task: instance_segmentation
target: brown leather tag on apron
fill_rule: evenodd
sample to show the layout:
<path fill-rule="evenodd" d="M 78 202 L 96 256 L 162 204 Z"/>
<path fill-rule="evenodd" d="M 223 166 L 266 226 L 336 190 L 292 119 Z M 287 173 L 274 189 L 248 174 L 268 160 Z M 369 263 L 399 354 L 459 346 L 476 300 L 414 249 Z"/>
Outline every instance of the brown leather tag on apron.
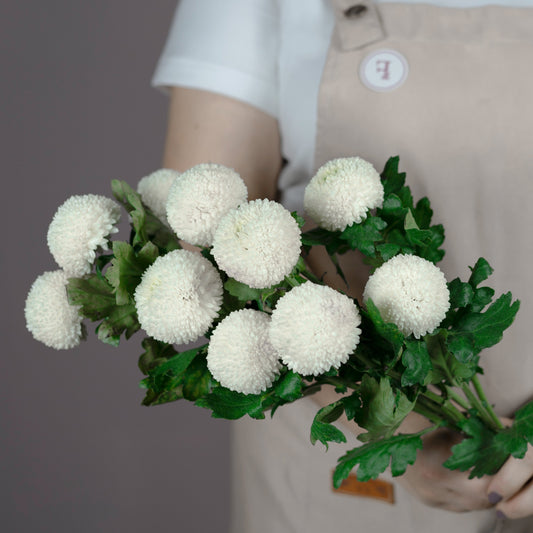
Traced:
<path fill-rule="evenodd" d="M 394 487 L 392 483 L 380 479 L 363 482 L 358 481 L 356 475 L 352 473 L 344 480 L 338 489 L 333 488 L 333 492 L 350 495 L 375 499 L 388 503 L 395 504 Z"/>

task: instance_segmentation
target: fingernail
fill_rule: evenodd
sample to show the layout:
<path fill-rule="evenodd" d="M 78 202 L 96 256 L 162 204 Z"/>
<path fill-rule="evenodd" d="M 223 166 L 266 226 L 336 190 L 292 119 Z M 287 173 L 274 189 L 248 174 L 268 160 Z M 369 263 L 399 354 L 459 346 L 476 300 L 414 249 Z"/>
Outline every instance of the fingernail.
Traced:
<path fill-rule="evenodd" d="M 489 503 L 493 505 L 497 504 L 498 503 L 502 500 L 502 496 L 496 492 L 491 492 L 488 496 Z"/>
<path fill-rule="evenodd" d="M 503 520 L 507 519 L 506 515 L 500 510 L 497 510 L 496 513 L 496 517 L 501 520 Z"/>

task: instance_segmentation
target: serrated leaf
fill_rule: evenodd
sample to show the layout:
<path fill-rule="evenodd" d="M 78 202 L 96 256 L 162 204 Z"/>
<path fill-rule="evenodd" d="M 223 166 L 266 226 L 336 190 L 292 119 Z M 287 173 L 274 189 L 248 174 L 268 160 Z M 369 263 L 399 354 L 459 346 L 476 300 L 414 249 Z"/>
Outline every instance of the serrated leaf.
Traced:
<path fill-rule="evenodd" d="M 456 329 L 460 332 L 468 333 L 472 336 L 477 353 L 481 350 L 492 346 L 498 343 L 503 337 L 503 333 L 512 323 L 520 305 L 518 300 L 512 301 L 512 294 L 509 292 L 499 297 L 484 313 L 469 313 L 463 316 L 456 324 Z"/>
<path fill-rule="evenodd" d="M 474 290 L 470 284 L 462 282 L 459 278 L 455 278 L 455 279 L 448 283 L 448 287 L 450 294 L 450 307 L 453 309 L 459 308 L 463 308 L 469 305 L 473 302 L 474 294 Z"/>
<path fill-rule="evenodd" d="M 286 401 L 290 402 L 294 401 L 302 396 L 302 392 L 303 380 L 301 376 L 291 370 L 290 370 L 278 380 L 274 388 L 274 393 L 280 398 Z"/>
<path fill-rule="evenodd" d="M 402 355 L 402 363 L 405 368 L 401 378 L 401 386 L 410 386 L 416 384 L 427 385 L 431 378 L 430 374 L 433 368 L 426 343 L 423 341 L 405 341 L 405 349 Z"/>
<path fill-rule="evenodd" d="M 398 390 L 393 392 L 389 378 L 381 378 L 379 382 L 365 373 L 361 382 L 360 393 L 362 406 L 356 417 L 357 424 L 368 431 L 357 438 L 363 442 L 379 439 L 383 437 L 387 438 L 391 436 L 414 407 L 416 401 L 410 401 L 405 394 Z"/>
<path fill-rule="evenodd" d="M 202 403 L 202 407 L 209 407 L 212 411 L 212 416 L 216 418 L 235 419 L 241 418 L 247 414 L 254 418 L 265 418 L 261 408 L 263 397 L 261 394 L 256 395 L 239 393 L 228 389 L 224 387 L 215 387 L 210 394 L 207 395 Z"/>
<path fill-rule="evenodd" d="M 188 366 L 186 370 L 182 374 L 181 384 L 184 398 L 190 401 L 195 401 L 200 398 L 209 394 L 214 383 L 214 380 L 207 366 L 206 355 L 206 350 L 205 348 L 200 351 Z"/>
<path fill-rule="evenodd" d="M 128 304 L 115 306 L 108 314 L 105 320 L 98 326 L 96 330 L 99 340 L 105 343 L 115 346 L 119 345 L 121 333 L 125 333 L 126 340 L 141 328 L 137 318 L 136 308 L 134 304 Z"/>
<path fill-rule="evenodd" d="M 479 312 L 485 308 L 489 304 L 490 304 L 495 293 L 494 289 L 487 287 L 480 287 L 475 290 L 473 299 L 472 304 L 472 311 Z"/>
<path fill-rule="evenodd" d="M 396 194 L 391 194 L 384 199 L 382 208 L 380 210 L 379 215 L 385 217 L 397 217 L 401 218 L 405 216 L 408 210 L 403 206 L 402 201 Z"/>
<path fill-rule="evenodd" d="M 421 434 L 411 434 L 407 435 L 398 435 L 365 444 L 350 451 L 339 459 L 339 463 L 334 472 L 333 481 L 335 488 L 339 488 L 343 480 L 347 478 L 354 467 L 358 465 L 357 476 L 358 480 L 363 482 L 375 479 L 391 465 L 392 475 L 397 476 L 402 475 L 409 464 L 413 464 L 416 459 L 417 451 L 422 448 Z"/>
<path fill-rule="evenodd" d="M 462 430 L 467 436 L 458 444 L 452 447 L 452 455 L 444 462 L 444 466 L 452 470 L 456 470 L 465 471 L 470 470 L 469 478 L 480 477 L 487 475 L 492 475 L 498 471 L 507 459 L 508 454 L 502 445 L 501 440 L 494 440 L 495 434 L 490 430 L 476 417 L 473 416 L 459 424 Z"/>
<path fill-rule="evenodd" d="M 467 363 L 472 360 L 476 353 L 473 336 L 469 334 L 450 334 L 447 339 L 447 346 L 449 350 L 460 363 Z"/>
<path fill-rule="evenodd" d="M 370 298 L 366 302 L 366 313 L 371 320 L 376 330 L 382 338 L 389 342 L 393 347 L 395 353 L 398 353 L 402 347 L 404 340 L 404 335 L 401 333 L 396 325 L 391 323 L 386 323 L 383 319 L 378 309 Z"/>
<path fill-rule="evenodd" d="M 358 392 L 353 392 L 351 395 L 343 397 L 341 401 L 343 402 L 344 411 L 348 420 L 353 420 L 357 415 L 360 411 L 362 404 Z"/>
<path fill-rule="evenodd" d="M 475 288 L 482 282 L 486 280 L 493 272 L 492 268 L 487 261 L 483 258 L 479 258 L 474 267 L 469 267 L 471 271 L 471 275 L 468 282 Z"/>
<path fill-rule="evenodd" d="M 427 197 L 423 197 L 417 202 L 416 206 L 412 212 L 415 220 L 419 228 L 425 229 L 430 227 L 433 212 L 430 206 L 430 202 Z"/>
<path fill-rule="evenodd" d="M 140 355 L 138 363 L 139 368 L 143 374 L 148 375 L 150 371 L 151 371 L 173 357 L 178 353 L 171 344 L 168 344 L 154 339 L 150 337 L 146 337 L 141 344 L 145 351 Z"/>
<path fill-rule="evenodd" d="M 114 258 L 111 263 L 111 266 L 107 269 L 105 277 L 115 289 L 116 293 L 116 300 L 118 305 L 122 305 L 133 302 L 133 295 L 137 286 L 140 282 L 143 273 L 155 260 L 158 256 L 159 252 L 156 246 L 149 242 L 136 254 L 132 246 L 127 243 L 119 241 L 114 241 L 113 248 Z"/>
<path fill-rule="evenodd" d="M 406 174 L 398 172 L 399 162 L 399 156 L 388 158 L 383 171 L 381 174 L 384 189 L 385 197 L 400 190 L 404 186 Z"/>
<path fill-rule="evenodd" d="M 328 449 L 328 442 L 333 442 L 342 443 L 346 442 L 346 438 L 343 432 L 331 424 L 333 422 L 337 420 L 344 412 L 344 406 L 341 399 L 320 409 L 315 416 L 311 427 L 310 438 L 313 445 L 318 441 L 325 445 L 326 449 Z"/>
<path fill-rule="evenodd" d="M 385 229 L 387 225 L 385 221 L 378 217 L 369 216 L 364 221 L 359 224 L 353 224 L 349 226 L 341 233 L 340 238 L 348 243 L 348 246 L 353 250 L 358 250 L 365 255 L 375 257 L 375 243 L 384 240 L 381 231 Z"/>
<path fill-rule="evenodd" d="M 387 261 L 396 255 L 401 251 L 401 247 L 399 245 L 390 243 L 385 243 L 376 246 L 377 251 L 379 252 L 383 260 L 383 261 Z"/>
<path fill-rule="evenodd" d="M 82 316 L 94 321 L 99 320 L 105 317 L 113 310 L 116 305 L 115 296 L 113 292 L 113 288 L 106 280 L 101 278 L 94 273 L 85 278 L 69 278 L 67 285 L 67 294 L 68 300 L 71 305 L 81 306 L 79 311 Z"/>

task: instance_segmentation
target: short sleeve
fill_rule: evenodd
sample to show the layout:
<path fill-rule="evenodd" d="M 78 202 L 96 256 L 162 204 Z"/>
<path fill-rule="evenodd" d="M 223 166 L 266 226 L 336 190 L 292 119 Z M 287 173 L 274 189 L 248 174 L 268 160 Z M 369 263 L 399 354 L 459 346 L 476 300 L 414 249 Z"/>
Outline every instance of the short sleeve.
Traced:
<path fill-rule="evenodd" d="M 178 86 L 211 91 L 243 101 L 276 117 L 278 108 L 278 40 L 279 30 L 277 1 L 271 0 L 180 0 L 176 9 L 170 31 L 152 80 L 152 86 L 163 88 Z"/>

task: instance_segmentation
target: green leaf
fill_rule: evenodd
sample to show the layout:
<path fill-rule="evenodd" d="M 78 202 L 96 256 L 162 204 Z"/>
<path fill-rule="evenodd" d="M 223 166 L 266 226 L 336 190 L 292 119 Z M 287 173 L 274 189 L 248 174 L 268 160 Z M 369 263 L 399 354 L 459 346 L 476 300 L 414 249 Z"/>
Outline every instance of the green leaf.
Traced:
<path fill-rule="evenodd" d="M 264 418 L 262 407 L 263 395 L 245 394 L 233 391 L 221 386 L 214 388 L 211 393 L 206 396 L 205 401 L 200 402 L 202 406 L 212 409 L 212 416 L 217 418 L 236 419 L 243 417 L 247 414 L 254 418 Z"/>
<path fill-rule="evenodd" d="M 456 327 L 459 332 L 468 333 L 472 336 L 477 353 L 483 349 L 495 345 L 502 339 L 504 330 L 508 328 L 512 323 L 520 305 L 518 300 L 512 301 L 512 294 L 509 292 L 499 297 L 484 313 L 468 313 L 457 322 Z"/>
<path fill-rule="evenodd" d="M 251 288 L 247 285 L 236 280 L 232 278 L 228 278 L 228 280 L 224 284 L 224 289 L 230 293 L 230 294 L 238 299 L 243 302 L 247 302 L 253 300 L 260 300 L 262 293 L 262 289 L 255 289 Z"/>
<path fill-rule="evenodd" d="M 468 334 L 450 334 L 447 339 L 447 346 L 449 350 L 460 363 L 467 363 L 473 359 L 475 355 L 474 339 L 472 335 Z"/>
<path fill-rule="evenodd" d="M 349 226 L 341 233 L 340 238 L 348 243 L 349 247 L 353 250 L 358 250 L 365 255 L 375 257 L 375 243 L 384 240 L 381 232 L 388 225 L 383 219 L 373 216 L 369 216 L 364 221 L 359 224 L 353 224 Z"/>
<path fill-rule="evenodd" d="M 121 333 L 125 333 L 126 340 L 141 328 L 137 318 L 136 308 L 134 304 L 123 305 L 115 306 L 107 316 L 106 318 L 96 329 L 99 340 L 105 343 L 115 346 L 119 345 Z"/>
<path fill-rule="evenodd" d="M 427 385 L 431 377 L 431 372 L 433 368 L 425 341 L 405 341 L 405 349 L 402 355 L 402 360 L 405 370 L 402 374 L 401 381 L 401 386 L 410 386 L 416 384 Z"/>
<path fill-rule="evenodd" d="M 399 245 L 390 243 L 385 243 L 376 246 L 377 251 L 379 252 L 383 260 L 383 261 L 387 261 L 396 255 L 401 251 L 401 247 Z"/>
<path fill-rule="evenodd" d="M 362 406 L 359 394 L 357 392 L 353 392 L 351 395 L 343 397 L 341 400 L 343 404 L 345 414 L 348 420 L 353 420 L 357 415 L 360 411 Z"/>
<path fill-rule="evenodd" d="M 473 299 L 472 304 L 472 311 L 477 312 L 481 311 L 487 305 L 491 302 L 493 297 L 495 293 L 494 289 L 487 287 L 480 287 L 475 290 Z"/>
<path fill-rule="evenodd" d="M 408 209 L 403 206 L 402 201 L 397 195 L 391 194 L 384 199 L 383 205 L 380 211 L 380 216 L 387 217 L 400 218 L 404 217 L 408 213 Z"/>
<path fill-rule="evenodd" d="M 455 278 L 454 280 L 448 283 L 448 287 L 450 294 L 450 307 L 453 309 L 466 307 L 472 303 L 474 298 L 474 290 L 470 284 L 462 282 L 459 278 Z"/>
<path fill-rule="evenodd" d="M 366 442 L 370 440 L 375 440 L 383 437 L 387 438 L 391 436 L 399 426 L 404 419 L 412 410 L 416 401 L 410 401 L 405 394 L 398 390 L 394 393 L 389 379 L 382 377 L 379 382 L 365 373 L 361 384 L 360 393 L 362 404 L 360 412 L 356 416 L 356 423 L 368 431 L 358 437 L 362 442 Z"/>
<path fill-rule="evenodd" d="M 310 438 L 313 445 L 314 445 L 318 439 L 328 449 L 328 442 L 333 442 L 342 443 L 346 442 L 346 438 L 342 431 L 335 427 L 330 423 L 337 420 L 344 412 L 344 406 L 341 399 L 320 409 L 315 416 L 311 428 Z"/>
<path fill-rule="evenodd" d="M 479 258 L 474 267 L 470 267 L 471 275 L 469 279 L 469 283 L 475 288 L 482 282 L 486 280 L 493 272 L 492 268 L 487 261 L 483 258 Z"/>
<path fill-rule="evenodd" d="M 385 165 L 384 171 L 380 174 L 383 182 L 385 197 L 400 190 L 404 186 L 406 173 L 398 173 L 399 159 L 399 155 L 388 159 Z"/>
<path fill-rule="evenodd" d="M 533 400 L 521 408 L 515 413 L 514 421 L 513 425 L 520 434 L 533 446 Z"/>
<path fill-rule="evenodd" d="M 130 215 L 133 229 L 132 240 L 132 246 L 143 246 L 150 241 L 162 251 L 167 252 L 181 247 L 177 238 L 168 226 L 156 217 L 154 213 L 146 206 L 142 202 L 140 195 L 129 186 L 126 182 L 117 180 L 112 180 L 111 184 L 113 193 L 116 199 L 123 205 Z"/>
<path fill-rule="evenodd" d="M 479 477 L 486 475 L 492 475 L 498 471 L 507 459 L 508 455 L 507 451 L 502 447 L 500 442 L 494 439 L 495 434 L 490 430 L 476 417 L 472 417 L 459 424 L 462 430 L 468 437 L 464 439 L 458 444 L 452 447 L 452 455 L 445 461 L 444 466 L 452 470 L 456 470 L 464 471 L 471 470 L 468 478 Z"/>
<path fill-rule="evenodd" d="M 133 295 L 137 286 L 140 283 L 143 272 L 157 259 L 159 253 L 157 247 L 150 242 L 146 243 L 139 253 L 135 252 L 133 247 L 126 242 L 114 241 L 113 248 L 114 258 L 111 263 L 111 266 L 107 269 L 105 277 L 115 289 L 116 293 L 116 300 L 118 305 L 122 305 L 133 302 Z"/>
<path fill-rule="evenodd" d="M 290 370 L 279 379 L 275 385 L 274 389 L 275 395 L 286 401 L 290 402 L 294 401 L 302 396 L 302 392 L 303 380 L 301 376 L 291 370 Z"/>
<path fill-rule="evenodd" d="M 404 473 L 408 465 L 415 463 L 417 451 L 422 448 L 421 434 L 410 434 L 408 435 L 398 435 L 368 443 L 352 450 L 340 458 L 333 477 L 334 488 L 339 488 L 343 480 L 347 478 L 354 467 L 358 464 L 357 479 L 362 482 L 377 478 L 390 464 L 393 477 Z"/>
<path fill-rule="evenodd" d="M 417 202 L 416 206 L 412 212 L 415 220 L 419 228 L 425 229 L 430 227 L 433 212 L 430 206 L 429 198 L 424 197 Z"/>
<path fill-rule="evenodd" d="M 404 340 L 404 336 L 395 324 L 384 322 L 378 309 L 370 298 L 366 302 L 366 313 L 371 320 L 376 330 L 380 336 L 391 344 L 396 354 L 399 352 L 402 347 Z"/>
<path fill-rule="evenodd" d="M 191 401 L 195 401 L 200 398 L 210 393 L 214 383 L 215 383 L 213 378 L 207 367 L 206 352 L 205 346 L 196 356 L 188 366 L 185 372 L 183 372 L 181 382 L 183 389 L 183 394 L 184 398 Z"/>
<path fill-rule="evenodd" d="M 198 347 L 187 351 L 179 353 L 175 352 L 175 355 L 163 364 L 159 365 L 150 372 L 150 376 L 153 388 L 158 392 L 167 390 L 171 390 L 181 383 L 185 371 L 203 347 Z"/>
<path fill-rule="evenodd" d="M 291 215 L 295 220 L 297 222 L 298 226 L 300 229 L 304 226 L 305 222 L 305 219 L 301 216 L 299 215 L 297 211 L 293 211 L 292 210 Z"/>
<path fill-rule="evenodd" d="M 171 358 L 178 354 L 172 345 L 154 339 L 150 337 L 146 337 L 141 344 L 145 351 L 143 353 L 139 358 L 138 364 L 139 368 L 143 374 L 148 375 L 150 371 L 161 365 Z"/>
<path fill-rule="evenodd" d="M 115 297 L 112 286 L 105 280 L 94 274 L 92 274 L 85 278 L 68 278 L 67 293 L 68 300 L 71 305 L 81 306 L 80 313 L 83 316 L 93 321 L 99 320 L 107 316 L 113 310 L 116 305 Z"/>

